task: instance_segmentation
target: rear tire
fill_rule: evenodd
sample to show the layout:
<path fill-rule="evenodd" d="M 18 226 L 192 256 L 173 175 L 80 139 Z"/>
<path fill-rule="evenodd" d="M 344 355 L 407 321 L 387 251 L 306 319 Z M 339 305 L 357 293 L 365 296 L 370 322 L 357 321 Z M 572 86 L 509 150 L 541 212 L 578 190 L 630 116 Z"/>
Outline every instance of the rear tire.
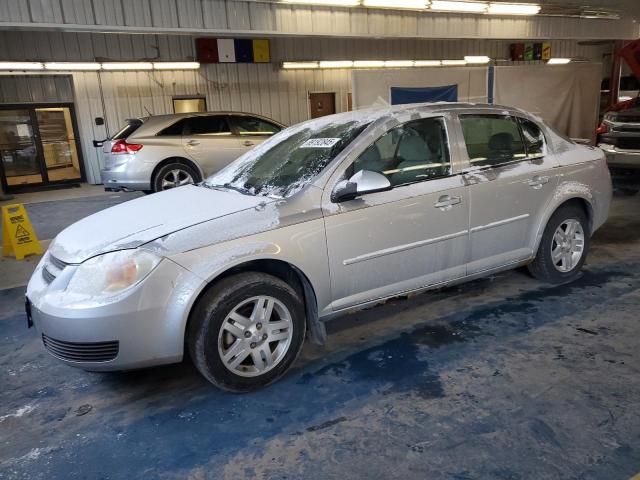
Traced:
<path fill-rule="evenodd" d="M 153 191 L 157 192 L 166 190 L 189 184 L 193 184 L 201 181 L 199 173 L 192 167 L 183 163 L 173 162 L 163 166 L 157 171 L 152 180 Z"/>
<path fill-rule="evenodd" d="M 571 204 L 559 208 L 550 218 L 543 234 L 535 259 L 528 265 L 528 269 L 532 276 L 540 280 L 554 284 L 566 283 L 576 279 L 580 275 L 580 271 L 586 259 L 590 242 L 590 234 L 587 217 L 583 209 L 579 205 Z"/>
<path fill-rule="evenodd" d="M 213 286 L 199 299 L 192 312 L 187 334 L 187 342 L 190 356 L 195 366 L 206 379 L 221 389 L 237 392 L 247 392 L 266 386 L 281 377 L 296 359 L 302 347 L 306 329 L 305 310 L 299 295 L 291 286 L 276 277 L 261 273 L 240 273 L 226 278 Z"/>

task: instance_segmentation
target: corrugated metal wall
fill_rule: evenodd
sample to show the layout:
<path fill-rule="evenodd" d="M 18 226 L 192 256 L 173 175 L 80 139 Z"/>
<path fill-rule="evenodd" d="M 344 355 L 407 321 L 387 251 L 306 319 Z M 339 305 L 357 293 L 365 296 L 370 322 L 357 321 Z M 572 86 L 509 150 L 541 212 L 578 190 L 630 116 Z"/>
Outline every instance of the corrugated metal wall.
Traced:
<path fill-rule="evenodd" d="M 98 31 L 108 26 L 110 31 L 209 33 L 246 33 L 302 35 L 375 36 L 438 38 L 563 38 L 636 39 L 640 31 L 638 24 L 628 15 L 619 20 L 586 19 L 538 16 L 530 17 L 498 17 L 374 9 L 292 5 L 245 0 L 0 0 L 0 26 L 15 27 L 49 28 L 53 26 L 75 30 Z"/>
<path fill-rule="evenodd" d="M 73 86 L 66 76 L 42 76 L 0 77 L 0 101 L 5 103 L 18 101 L 31 102 L 51 100 L 71 100 L 74 96 L 88 179 L 98 183 L 101 155 L 91 144 L 92 139 L 102 139 L 114 131 L 126 118 L 173 112 L 172 97 L 178 95 L 205 94 L 209 110 L 239 110 L 259 113 L 290 125 L 309 118 L 308 92 L 336 92 L 336 107 L 339 112 L 347 109 L 347 94 L 350 90 L 350 70 L 286 71 L 280 68 L 278 62 L 285 60 L 324 59 L 428 59 L 461 58 L 466 54 L 485 54 L 495 58 L 507 58 L 509 42 L 490 40 L 431 41 L 425 40 L 321 39 L 278 39 L 272 40 L 273 64 L 220 64 L 203 66 L 197 71 L 73 73 Z M 153 58 L 164 60 L 181 60 L 194 56 L 193 38 L 185 36 L 141 35 L 45 32 L 0 32 L 0 60 L 54 60 L 63 61 L 103 59 L 130 60 Z M 609 49 L 610 45 L 582 46 L 574 41 L 552 41 L 555 56 L 582 56 L 598 62 Z M 95 117 L 105 117 L 106 126 L 95 126 Z"/>

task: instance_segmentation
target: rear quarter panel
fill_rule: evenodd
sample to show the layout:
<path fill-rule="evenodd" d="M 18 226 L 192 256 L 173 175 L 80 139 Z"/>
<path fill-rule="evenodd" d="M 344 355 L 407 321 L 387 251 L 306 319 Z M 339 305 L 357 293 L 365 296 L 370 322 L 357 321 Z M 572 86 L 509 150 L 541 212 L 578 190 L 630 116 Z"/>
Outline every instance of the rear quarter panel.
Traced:
<path fill-rule="evenodd" d="M 591 222 L 590 229 L 591 235 L 605 222 L 608 217 L 612 193 L 611 180 L 604 153 L 597 148 L 580 145 L 572 145 L 571 148 L 564 148 L 556 153 L 558 164 L 556 168 L 557 185 L 542 217 L 535 240 L 535 246 L 534 251 L 536 251 L 550 217 L 563 203 L 576 198 L 586 201 L 590 210 L 589 214 Z"/>

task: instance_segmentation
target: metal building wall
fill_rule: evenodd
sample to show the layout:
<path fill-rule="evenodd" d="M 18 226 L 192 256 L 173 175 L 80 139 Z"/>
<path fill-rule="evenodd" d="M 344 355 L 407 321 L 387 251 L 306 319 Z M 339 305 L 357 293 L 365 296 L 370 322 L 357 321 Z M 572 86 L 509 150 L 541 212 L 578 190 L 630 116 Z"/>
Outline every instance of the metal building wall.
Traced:
<path fill-rule="evenodd" d="M 135 32 L 236 34 L 289 35 L 317 35 L 437 38 L 502 38 L 540 39 L 551 38 L 582 39 L 633 39 L 638 37 L 640 28 L 629 14 L 618 20 L 590 19 L 542 16 L 526 17 L 500 17 L 376 9 L 291 5 L 249 0 L 0 0 L 0 28 L 31 28 L 100 31 L 106 26 L 110 31 Z"/>
<path fill-rule="evenodd" d="M 461 58 L 466 54 L 485 54 L 495 58 L 507 58 L 509 42 L 490 40 L 469 41 L 430 40 L 316 39 L 311 38 L 289 39 L 279 38 L 272 40 L 272 64 L 226 64 L 204 65 L 197 71 L 135 72 L 80 72 L 67 76 L 40 76 L 0 77 L 0 100 L 4 103 L 18 101 L 75 100 L 87 175 L 90 182 L 98 182 L 102 156 L 92 145 L 92 139 L 102 139 L 115 132 L 126 118 L 155 114 L 172 113 L 172 96 L 193 94 L 206 95 L 209 110 L 239 110 L 259 113 L 289 125 L 309 119 L 308 92 L 336 92 L 337 111 L 345 111 L 351 82 L 349 70 L 286 71 L 280 68 L 279 61 L 311 59 L 428 59 Z M 194 57 L 193 37 L 185 36 L 141 35 L 57 32 L 0 32 L 0 60 L 80 61 L 109 59 L 130 61 L 143 59 L 180 60 Z M 611 46 L 583 46 L 574 41 L 552 41 L 555 56 L 581 56 L 599 62 Z M 95 117 L 103 117 L 107 123 L 103 126 L 95 126 Z"/>

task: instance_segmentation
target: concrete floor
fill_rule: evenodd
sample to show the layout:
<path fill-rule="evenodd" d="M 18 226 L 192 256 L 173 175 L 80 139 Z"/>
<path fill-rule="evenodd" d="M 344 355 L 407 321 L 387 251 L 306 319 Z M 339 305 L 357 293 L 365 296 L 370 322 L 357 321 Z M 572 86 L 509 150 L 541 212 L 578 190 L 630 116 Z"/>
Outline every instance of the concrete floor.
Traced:
<path fill-rule="evenodd" d="M 221 392 L 205 382 L 189 363 L 129 373 L 91 374 L 59 364 L 45 352 L 35 331 L 27 329 L 22 310 L 24 287 L 0 290 L 0 478 L 206 479 L 221 478 L 325 479 L 329 478 L 528 479 L 628 479 L 640 471 L 640 323 L 640 197 L 616 197 L 609 222 L 596 235 L 583 277 L 569 286 L 548 286 L 517 270 L 457 287 L 397 301 L 332 322 L 327 349 L 306 346 L 294 369 L 282 381 L 254 394 L 236 395 Z M 52 228 L 44 214 L 42 229 Z"/>

